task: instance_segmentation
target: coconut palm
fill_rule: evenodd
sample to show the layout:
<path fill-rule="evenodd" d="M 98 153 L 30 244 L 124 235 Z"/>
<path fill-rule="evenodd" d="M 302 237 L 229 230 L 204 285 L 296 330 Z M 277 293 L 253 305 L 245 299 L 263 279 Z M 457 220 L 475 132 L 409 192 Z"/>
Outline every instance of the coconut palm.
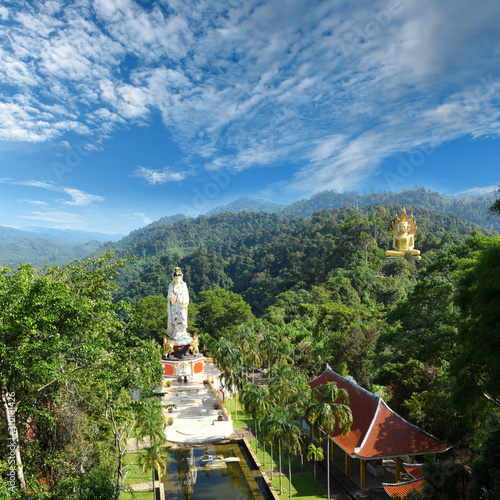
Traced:
<path fill-rule="evenodd" d="M 314 460 L 313 461 L 313 469 L 314 479 L 316 479 L 316 462 L 318 461 L 322 461 L 324 458 L 324 454 L 323 449 L 320 445 L 316 447 L 313 443 L 310 443 L 308 447 L 308 451 L 306 457 L 308 461 Z"/>
<path fill-rule="evenodd" d="M 152 471 L 153 491 L 155 493 L 155 470 L 157 473 L 160 481 L 162 471 L 165 471 L 170 461 L 169 453 L 166 449 L 161 447 L 157 443 L 153 443 L 152 445 L 144 449 L 140 457 L 140 465 L 145 473 L 149 471 Z"/>
<path fill-rule="evenodd" d="M 349 397 L 347 391 L 339 388 L 334 382 L 330 382 L 321 386 L 317 386 L 313 391 L 314 398 L 306 413 L 313 427 L 314 432 L 318 439 L 321 438 L 321 432 L 325 433 L 327 437 L 327 498 L 330 500 L 330 437 L 334 432 L 337 426 L 343 430 L 343 434 L 347 433 L 352 423 L 352 414 L 349 405 Z M 341 397 L 343 397 L 343 402 L 336 402 Z"/>

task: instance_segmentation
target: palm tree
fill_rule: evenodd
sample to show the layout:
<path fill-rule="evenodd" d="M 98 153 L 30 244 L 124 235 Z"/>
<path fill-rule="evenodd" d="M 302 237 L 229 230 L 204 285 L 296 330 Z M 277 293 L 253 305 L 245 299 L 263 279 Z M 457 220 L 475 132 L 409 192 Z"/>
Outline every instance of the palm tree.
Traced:
<path fill-rule="evenodd" d="M 151 444 L 165 442 L 165 436 L 164 431 L 165 423 L 165 419 L 163 414 L 162 407 L 155 399 L 147 400 L 141 402 L 136 413 L 136 435 L 138 442 L 143 442 L 148 436 Z"/>
<path fill-rule="evenodd" d="M 161 477 L 161 471 L 166 469 L 170 461 L 169 452 L 165 449 L 160 447 L 157 443 L 154 443 L 150 446 L 145 448 L 140 456 L 140 464 L 144 473 L 148 472 L 150 469 L 152 473 L 153 488 L 153 492 L 155 492 L 155 471 L 157 472 L 159 481 Z"/>
<path fill-rule="evenodd" d="M 255 424 L 256 446 L 256 452 L 258 455 L 258 427 L 260 426 L 260 422 L 267 412 L 271 404 L 271 402 L 268 388 L 264 386 L 258 386 L 248 383 L 243 389 L 241 393 L 240 400 L 246 413 L 250 415 L 254 420 Z M 265 449 L 264 451 L 264 460 L 265 458 Z"/>
<path fill-rule="evenodd" d="M 326 434 L 327 440 L 327 498 L 330 500 L 330 437 L 334 432 L 337 426 L 342 429 L 344 435 L 348 432 L 352 421 L 352 413 L 348 406 L 349 402 L 349 397 L 347 391 L 339 388 L 333 381 L 326 384 L 315 388 L 313 392 L 314 398 L 306 413 L 313 427 L 315 435 L 320 439 L 322 430 Z M 342 403 L 338 403 L 337 399 L 342 396 L 344 399 Z"/>
<path fill-rule="evenodd" d="M 263 424 L 270 439 L 278 442 L 279 450 L 280 489 L 282 492 L 281 459 L 281 443 L 283 443 L 288 451 L 289 483 L 289 497 L 292 498 L 291 477 L 291 455 L 299 453 L 302 448 L 304 437 L 304 432 L 301 425 L 301 415 L 290 407 L 284 407 L 274 406 L 269 412 L 263 420 Z"/>
<path fill-rule="evenodd" d="M 310 443 L 308 447 L 308 451 L 306 457 L 308 461 L 314 460 L 313 461 L 314 480 L 315 478 L 316 480 L 316 462 L 318 461 L 322 461 L 324 458 L 324 454 L 323 449 L 320 445 L 316 447 L 313 443 Z"/>
<path fill-rule="evenodd" d="M 248 365 L 252 370 L 252 384 L 255 380 L 254 374 L 255 372 L 255 366 L 262 364 L 262 356 L 260 351 L 259 336 L 258 332 L 256 330 L 257 326 L 255 323 L 250 325 L 243 325 L 238 328 L 236 338 L 238 344 L 244 353 Z"/>
<path fill-rule="evenodd" d="M 220 378 L 224 384 L 230 391 L 235 393 L 235 406 L 236 420 L 238 419 L 237 412 L 237 400 L 236 395 L 237 391 L 241 389 L 248 380 L 245 373 L 244 355 L 241 349 L 233 343 L 222 337 L 216 345 L 215 353 L 217 359 L 217 363 L 221 371 Z"/>

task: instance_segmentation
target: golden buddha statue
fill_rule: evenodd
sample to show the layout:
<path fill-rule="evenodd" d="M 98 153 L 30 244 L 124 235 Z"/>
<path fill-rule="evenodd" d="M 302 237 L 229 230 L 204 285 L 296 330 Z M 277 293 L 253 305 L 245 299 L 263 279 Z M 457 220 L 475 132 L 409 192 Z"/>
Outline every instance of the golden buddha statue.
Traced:
<path fill-rule="evenodd" d="M 401 218 L 397 216 L 392 226 L 391 231 L 393 235 L 393 250 L 387 250 L 385 253 L 385 257 L 391 259 L 404 257 L 409 251 L 414 260 L 420 260 L 420 251 L 415 249 L 414 248 L 414 237 L 417 227 L 412 214 L 409 219 L 404 208 Z"/>

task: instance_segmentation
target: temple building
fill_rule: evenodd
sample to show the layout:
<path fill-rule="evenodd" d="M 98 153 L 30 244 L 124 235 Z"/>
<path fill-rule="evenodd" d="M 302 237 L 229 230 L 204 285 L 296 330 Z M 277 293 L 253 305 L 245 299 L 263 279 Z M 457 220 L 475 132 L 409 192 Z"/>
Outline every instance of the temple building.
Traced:
<path fill-rule="evenodd" d="M 332 459 L 336 448 L 340 448 L 344 455 L 345 472 L 348 476 L 351 472 L 351 463 L 355 463 L 359 468 L 359 483 L 361 490 L 366 488 L 366 473 L 367 469 L 373 476 L 384 475 L 383 465 L 385 459 L 394 459 L 396 484 L 400 482 L 401 467 L 402 461 L 412 461 L 415 456 L 431 453 L 442 453 L 451 448 L 447 443 L 439 440 L 407 421 L 395 413 L 380 396 L 372 393 L 357 385 L 353 379 L 343 377 L 333 371 L 327 364 L 327 369 L 317 378 L 309 382 L 311 389 L 329 382 L 335 382 L 339 388 L 345 389 L 349 396 L 349 406 L 352 412 L 353 422 L 348 433 L 342 436 L 342 429 L 337 427 L 331 438 L 333 444 L 332 449 Z"/>
<path fill-rule="evenodd" d="M 425 480 L 423 476 L 423 464 L 407 464 L 403 464 L 406 471 L 413 479 L 409 481 L 396 484 L 383 483 L 383 487 L 386 493 L 392 498 L 404 498 L 411 493 L 420 493 L 424 492 L 425 484 Z"/>

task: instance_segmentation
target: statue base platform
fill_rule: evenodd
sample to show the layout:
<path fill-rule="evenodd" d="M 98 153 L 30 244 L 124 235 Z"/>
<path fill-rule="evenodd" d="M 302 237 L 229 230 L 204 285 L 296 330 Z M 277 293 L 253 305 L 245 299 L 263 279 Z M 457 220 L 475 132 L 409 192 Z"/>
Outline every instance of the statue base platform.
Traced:
<path fill-rule="evenodd" d="M 181 377 L 186 377 L 191 380 L 195 374 L 203 373 L 204 370 L 205 358 L 202 353 L 177 355 L 173 353 L 168 357 L 163 356 L 161 361 L 163 366 L 165 376 L 174 378 Z"/>
<path fill-rule="evenodd" d="M 402 256 L 398 257 L 386 257 L 383 259 L 383 263 L 387 263 L 392 262 L 399 259 L 403 259 L 407 257 L 405 256 Z M 421 260 L 421 256 L 412 256 L 408 259 L 415 262 L 417 262 Z"/>

